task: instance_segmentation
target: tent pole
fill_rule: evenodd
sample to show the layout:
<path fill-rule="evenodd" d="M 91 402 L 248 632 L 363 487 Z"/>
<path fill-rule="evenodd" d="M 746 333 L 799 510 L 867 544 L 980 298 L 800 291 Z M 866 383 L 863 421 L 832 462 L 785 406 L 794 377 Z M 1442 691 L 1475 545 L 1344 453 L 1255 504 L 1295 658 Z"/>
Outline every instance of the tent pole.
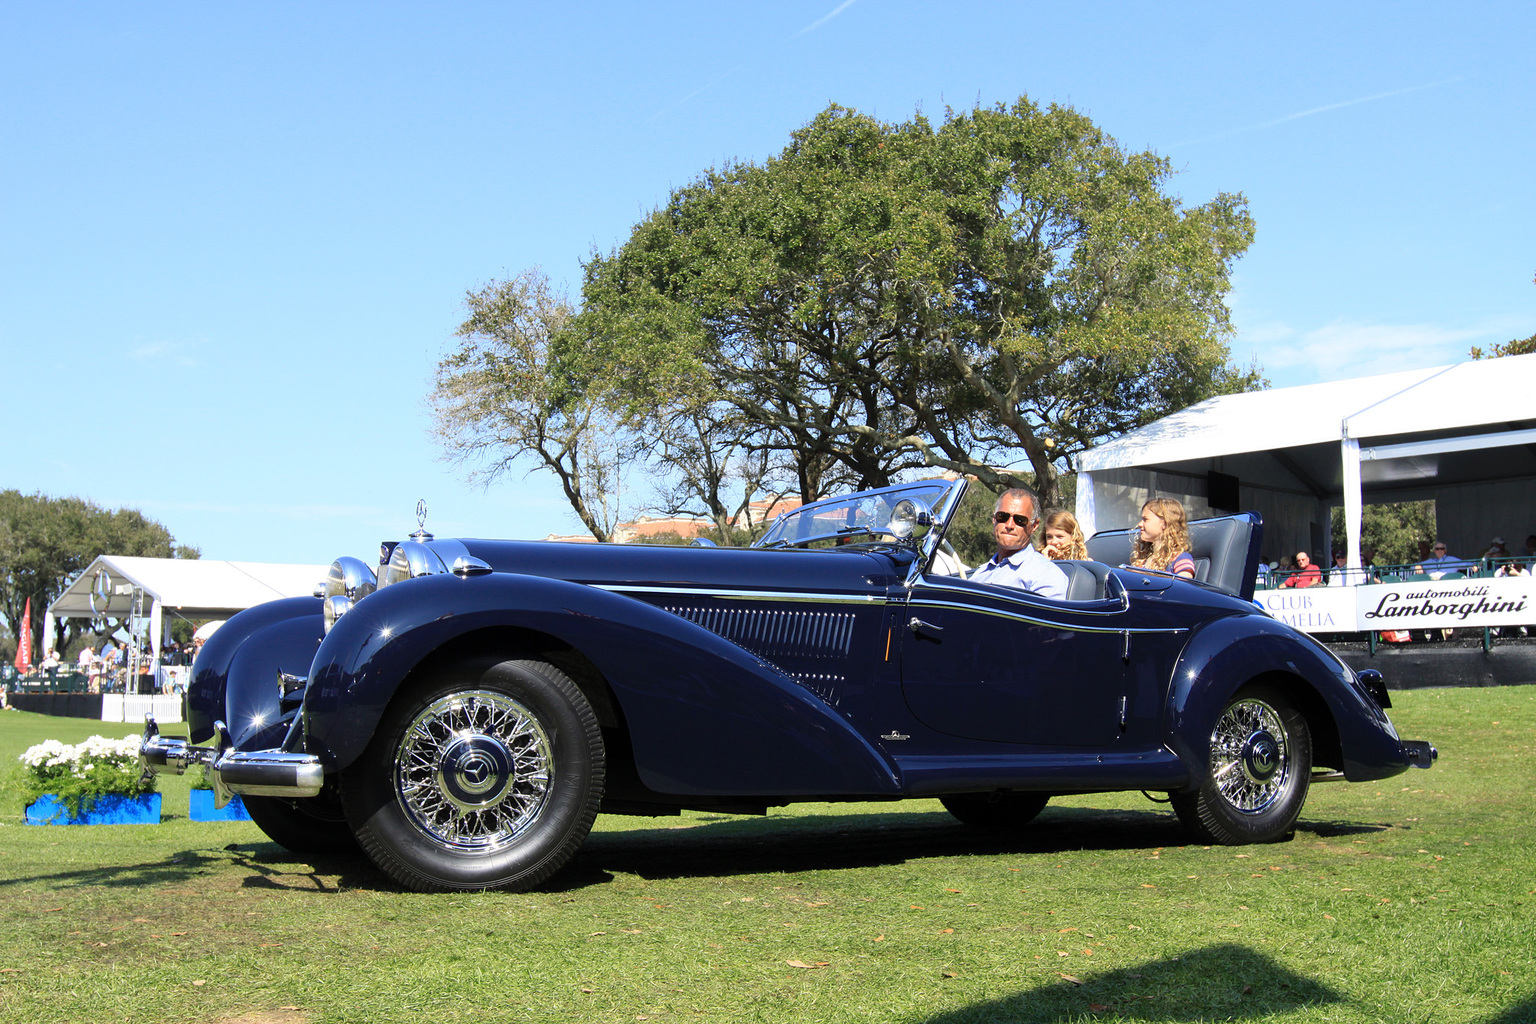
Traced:
<path fill-rule="evenodd" d="M 1357 440 L 1346 436 L 1341 441 L 1341 451 L 1344 511 L 1346 530 L 1346 547 L 1347 565 L 1354 576 L 1362 568 L 1361 547 L 1361 528 L 1363 509 L 1360 464 L 1360 446 Z"/>
<path fill-rule="evenodd" d="M 1094 491 L 1094 473 L 1079 471 L 1077 480 L 1075 517 L 1084 536 L 1091 537 L 1097 532 L 1096 517 L 1096 505 Z"/>

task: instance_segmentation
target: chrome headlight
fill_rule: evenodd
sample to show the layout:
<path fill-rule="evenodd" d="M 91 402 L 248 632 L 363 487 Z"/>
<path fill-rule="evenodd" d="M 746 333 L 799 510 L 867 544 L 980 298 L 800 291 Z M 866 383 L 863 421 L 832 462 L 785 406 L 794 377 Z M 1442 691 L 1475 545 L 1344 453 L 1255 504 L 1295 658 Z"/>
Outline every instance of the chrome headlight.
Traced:
<path fill-rule="evenodd" d="M 933 521 L 932 512 L 924 502 L 911 498 L 903 498 L 892 509 L 889 523 L 886 528 L 888 532 L 898 539 L 920 538 L 926 534 Z"/>
<path fill-rule="evenodd" d="M 426 544 L 414 541 L 405 541 L 395 546 L 386 565 L 380 571 L 378 586 L 385 587 L 404 580 L 446 571 L 446 567 L 438 557 Z"/>
<path fill-rule="evenodd" d="M 360 559 L 343 556 L 332 563 L 322 593 L 325 628 L 328 633 L 336 620 L 352 608 L 356 603 L 375 591 L 378 585 L 372 569 Z"/>

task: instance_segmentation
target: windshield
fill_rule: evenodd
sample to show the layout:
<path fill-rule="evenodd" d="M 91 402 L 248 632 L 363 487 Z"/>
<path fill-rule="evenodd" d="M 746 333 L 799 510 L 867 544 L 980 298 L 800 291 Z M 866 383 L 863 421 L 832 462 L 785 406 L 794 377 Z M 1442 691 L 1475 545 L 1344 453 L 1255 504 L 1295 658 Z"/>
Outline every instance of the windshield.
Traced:
<path fill-rule="evenodd" d="M 943 522 L 947 515 L 949 504 L 957 500 L 963 488 L 960 481 L 930 479 L 912 483 L 830 499 L 803 506 L 778 518 L 754 547 L 789 546 L 808 546 L 818 541 L 878 539 L 896 536 L 889 529 L 892 510 L 904 498 L 915 498 L 932 510 L 936 521 Z"/>

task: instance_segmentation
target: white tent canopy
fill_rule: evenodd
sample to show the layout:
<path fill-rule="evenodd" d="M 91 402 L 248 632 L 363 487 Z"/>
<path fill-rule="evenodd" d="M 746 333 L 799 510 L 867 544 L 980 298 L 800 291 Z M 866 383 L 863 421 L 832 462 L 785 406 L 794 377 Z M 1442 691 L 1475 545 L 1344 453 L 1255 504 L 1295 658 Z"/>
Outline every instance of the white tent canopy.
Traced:
<path fill-rule="evenodd" d="M 1505 538 L 1513 552 L 1536 527 L 1536 355 L 1522 355 L 1304 386 L 1213 398 L 1086 452 L 1079 461 L 1077 514 L 1085 532 L 1128 526 L 1137 518 L 1141 502 L 1153 495 L 1179 498 L 1193 519 L 1239 509 L 1212 506 L 1211 495 L 1236 486 L 1240 509 L 1258 511 L 1265 517 L 1265 554 L 1277 556 L 1305 549 L 1328 561 L 1330 508 L 1342 505 L 1346 513 L 1349 565 L 1358 566 L 1362 504 L 1435 499 L 1439 532 L 1454 554 L 1470 558 L 1482 553 L 1495 535 Z"/>
<path fill-rule="evenodd" d="M 47 608 L 44 637 L 52 637 L 54 619 L 106 617 L 126 621 L 134 614 L 136 598 L 157 658 L 165 632 L 167 615 L 190 620 L 225 618 L 245 608 L 279 598 L 310 595 L 325 578 L 329 566 L 102 555 L 98 558 Z"/>

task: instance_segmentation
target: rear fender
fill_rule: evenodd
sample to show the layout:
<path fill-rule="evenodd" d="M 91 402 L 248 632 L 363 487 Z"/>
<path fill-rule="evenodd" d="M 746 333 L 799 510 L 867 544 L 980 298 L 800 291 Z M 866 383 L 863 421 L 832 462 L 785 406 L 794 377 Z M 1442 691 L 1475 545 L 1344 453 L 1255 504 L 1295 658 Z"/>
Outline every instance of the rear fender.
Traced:
<path fill-rule="evenodd" d="M 215 721 L 222 720 L 229 726 L 236 749 L 267 749 L 281 744 L 287 726 L 280 722 L 280 672 L 302 677 L 308 670 L 324 632 L 320 600 L 312 597 L 298 597 L 271 601 L 235 614 L 205 642 L 195 662 L 186 700 L 191 741 L 201 743 L 213 737 Z"/>
<path fill-rule="evenodd" d="M 316 654 L 304 707 L 307 749 L 320 755 L 332 771 L 346 768 L 364 751 L 387 706 L 415 668 L 441 649 L 471 635 L 481 649 L 488 634 L 507 634 L 506 657 L 524 654 L 516 638 L 534 631 L 579 651 L 604 676 L 627 727 L 641 781 L 658 793 L 684 795 L 893 795 L 899 792 L 895 771 L 882 755 L 827 704 L 779 670 L 701 626 L 637 600 L 590 586 L 549 578 L 497 573 L 461 578 L 447 573 L 404 581 L 370 595 L 337 621 Z"/>
<path fill-rule="evenodd" d="M 1335 759 L 1348 780 L 1359 781 L 1389 777 L 1408 768 L 1400 741 L 1387 715 L 1351 671 L 1314 641 L 1263 614 L 1225 616 L 1207 623 L 1194 632 L 1176 663 L 1167 706 L 1167 743 L 1189 767 L 1191 787 L 1200 785 L 1209 777 L 1209 729 L 1240 687 L 1261 677 L 1288 690 L 1300 710 L 1308 717 L 1319 764 Z"/>

